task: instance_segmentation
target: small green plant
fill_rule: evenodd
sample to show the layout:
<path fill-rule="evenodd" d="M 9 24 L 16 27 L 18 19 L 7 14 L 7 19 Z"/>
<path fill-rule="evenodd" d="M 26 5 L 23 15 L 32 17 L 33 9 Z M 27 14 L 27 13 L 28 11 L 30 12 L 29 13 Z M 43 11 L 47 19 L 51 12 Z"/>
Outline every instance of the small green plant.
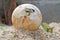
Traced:
<path fill-rule="evenodd" d="M 3 28 L 4 27 L 0 26 L 0 30 L 3 30 Z"/>
<path fill-rule="evenodd" d="M 43 29 L 48 32 L 52 32 L 51 33 L 53 32 L 53 28 L 50 28 L 48 24 L 48 23 L 43 22 L 42 25 Z"/>

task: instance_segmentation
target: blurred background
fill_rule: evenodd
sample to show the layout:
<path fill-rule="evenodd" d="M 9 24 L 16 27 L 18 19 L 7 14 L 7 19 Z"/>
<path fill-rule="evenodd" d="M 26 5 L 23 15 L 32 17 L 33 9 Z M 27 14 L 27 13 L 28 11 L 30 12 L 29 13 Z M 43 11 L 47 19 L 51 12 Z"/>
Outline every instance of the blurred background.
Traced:
<path fill-rule="evenodd" d="M 0 0 L 0 24 L 4 24 L 11 25 L 12 24 L 11 21 L 11 16 L 14 9 L 19 5 L 26 3 L 30 3 L 36 5 L 40 10 L 43 16 L 43 22 L 48 22 L 46 23 L 55 22 L 60 22 L 60 0 Z"/>

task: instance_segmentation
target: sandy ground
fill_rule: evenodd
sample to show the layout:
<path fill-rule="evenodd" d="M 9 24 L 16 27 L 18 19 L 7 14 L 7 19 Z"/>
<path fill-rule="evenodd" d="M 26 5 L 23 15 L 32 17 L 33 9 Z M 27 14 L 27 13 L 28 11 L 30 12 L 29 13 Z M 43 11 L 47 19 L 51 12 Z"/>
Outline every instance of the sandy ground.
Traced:
<path fill-rule="evenodd" d="M 0 40 L 60 40 L 60 23 L 57 23 L 53 22 L 49 24 L 50 27 L 54 27 L 53 32 L 54 33 L 46 32 L 42 27 L 41 25 L 40 28 L 41 29 L 34 31 L 23 30 L 19 30 L 18 32 L 18 35 L 15 35 L 14 28 L 12 26 L 8 26 L 4 25 L 4 26 L 0 31 Z M 0 26 L 2 26 L 1 24 Z"/>

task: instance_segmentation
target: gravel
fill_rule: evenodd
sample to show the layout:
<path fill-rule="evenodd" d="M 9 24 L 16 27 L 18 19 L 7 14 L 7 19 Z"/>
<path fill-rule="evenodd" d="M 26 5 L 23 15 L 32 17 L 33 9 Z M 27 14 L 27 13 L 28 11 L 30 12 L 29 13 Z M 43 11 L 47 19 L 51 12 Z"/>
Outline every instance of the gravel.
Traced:
<path fill-rule="evenodd" d="M 9 26 L 4 27 L 4 29 L 2 30 L 0 30 L 0 40 L 60 40 L 60 23 L 59 23 L 51 22 L 53 23 L 49 23 L 49 27 L 54 27 L 53 30 L 53 32 L 52 33 L 48 32 L 45 31 L 42 27 L 41 25 L 40 28 L 38 30 L 34 31 L 22 30 L 21 28 L 18 32 L 18 35 L 15 35 L 14 28 L 11 26 L 7 27 Z"/>

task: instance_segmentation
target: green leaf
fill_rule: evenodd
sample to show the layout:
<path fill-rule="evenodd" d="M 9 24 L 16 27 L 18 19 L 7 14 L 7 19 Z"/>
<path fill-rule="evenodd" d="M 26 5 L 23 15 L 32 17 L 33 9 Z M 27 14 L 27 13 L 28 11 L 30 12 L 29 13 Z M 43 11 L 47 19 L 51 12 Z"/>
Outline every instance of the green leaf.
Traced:
<path fill-rule="evenodd" d="M 43 29 L 48 32 L 51 32 L 52 34 L 53 28 L 49 28 L 49 25 L 47 23 L 43 22 L 42 25 Z"/>
<path fill-rule="evenodd" d="M 47 23 L 43 22 L 42 24 L 42 28 L 43 27 L 45 31 L 47 31 L 48 25 Z"/>

